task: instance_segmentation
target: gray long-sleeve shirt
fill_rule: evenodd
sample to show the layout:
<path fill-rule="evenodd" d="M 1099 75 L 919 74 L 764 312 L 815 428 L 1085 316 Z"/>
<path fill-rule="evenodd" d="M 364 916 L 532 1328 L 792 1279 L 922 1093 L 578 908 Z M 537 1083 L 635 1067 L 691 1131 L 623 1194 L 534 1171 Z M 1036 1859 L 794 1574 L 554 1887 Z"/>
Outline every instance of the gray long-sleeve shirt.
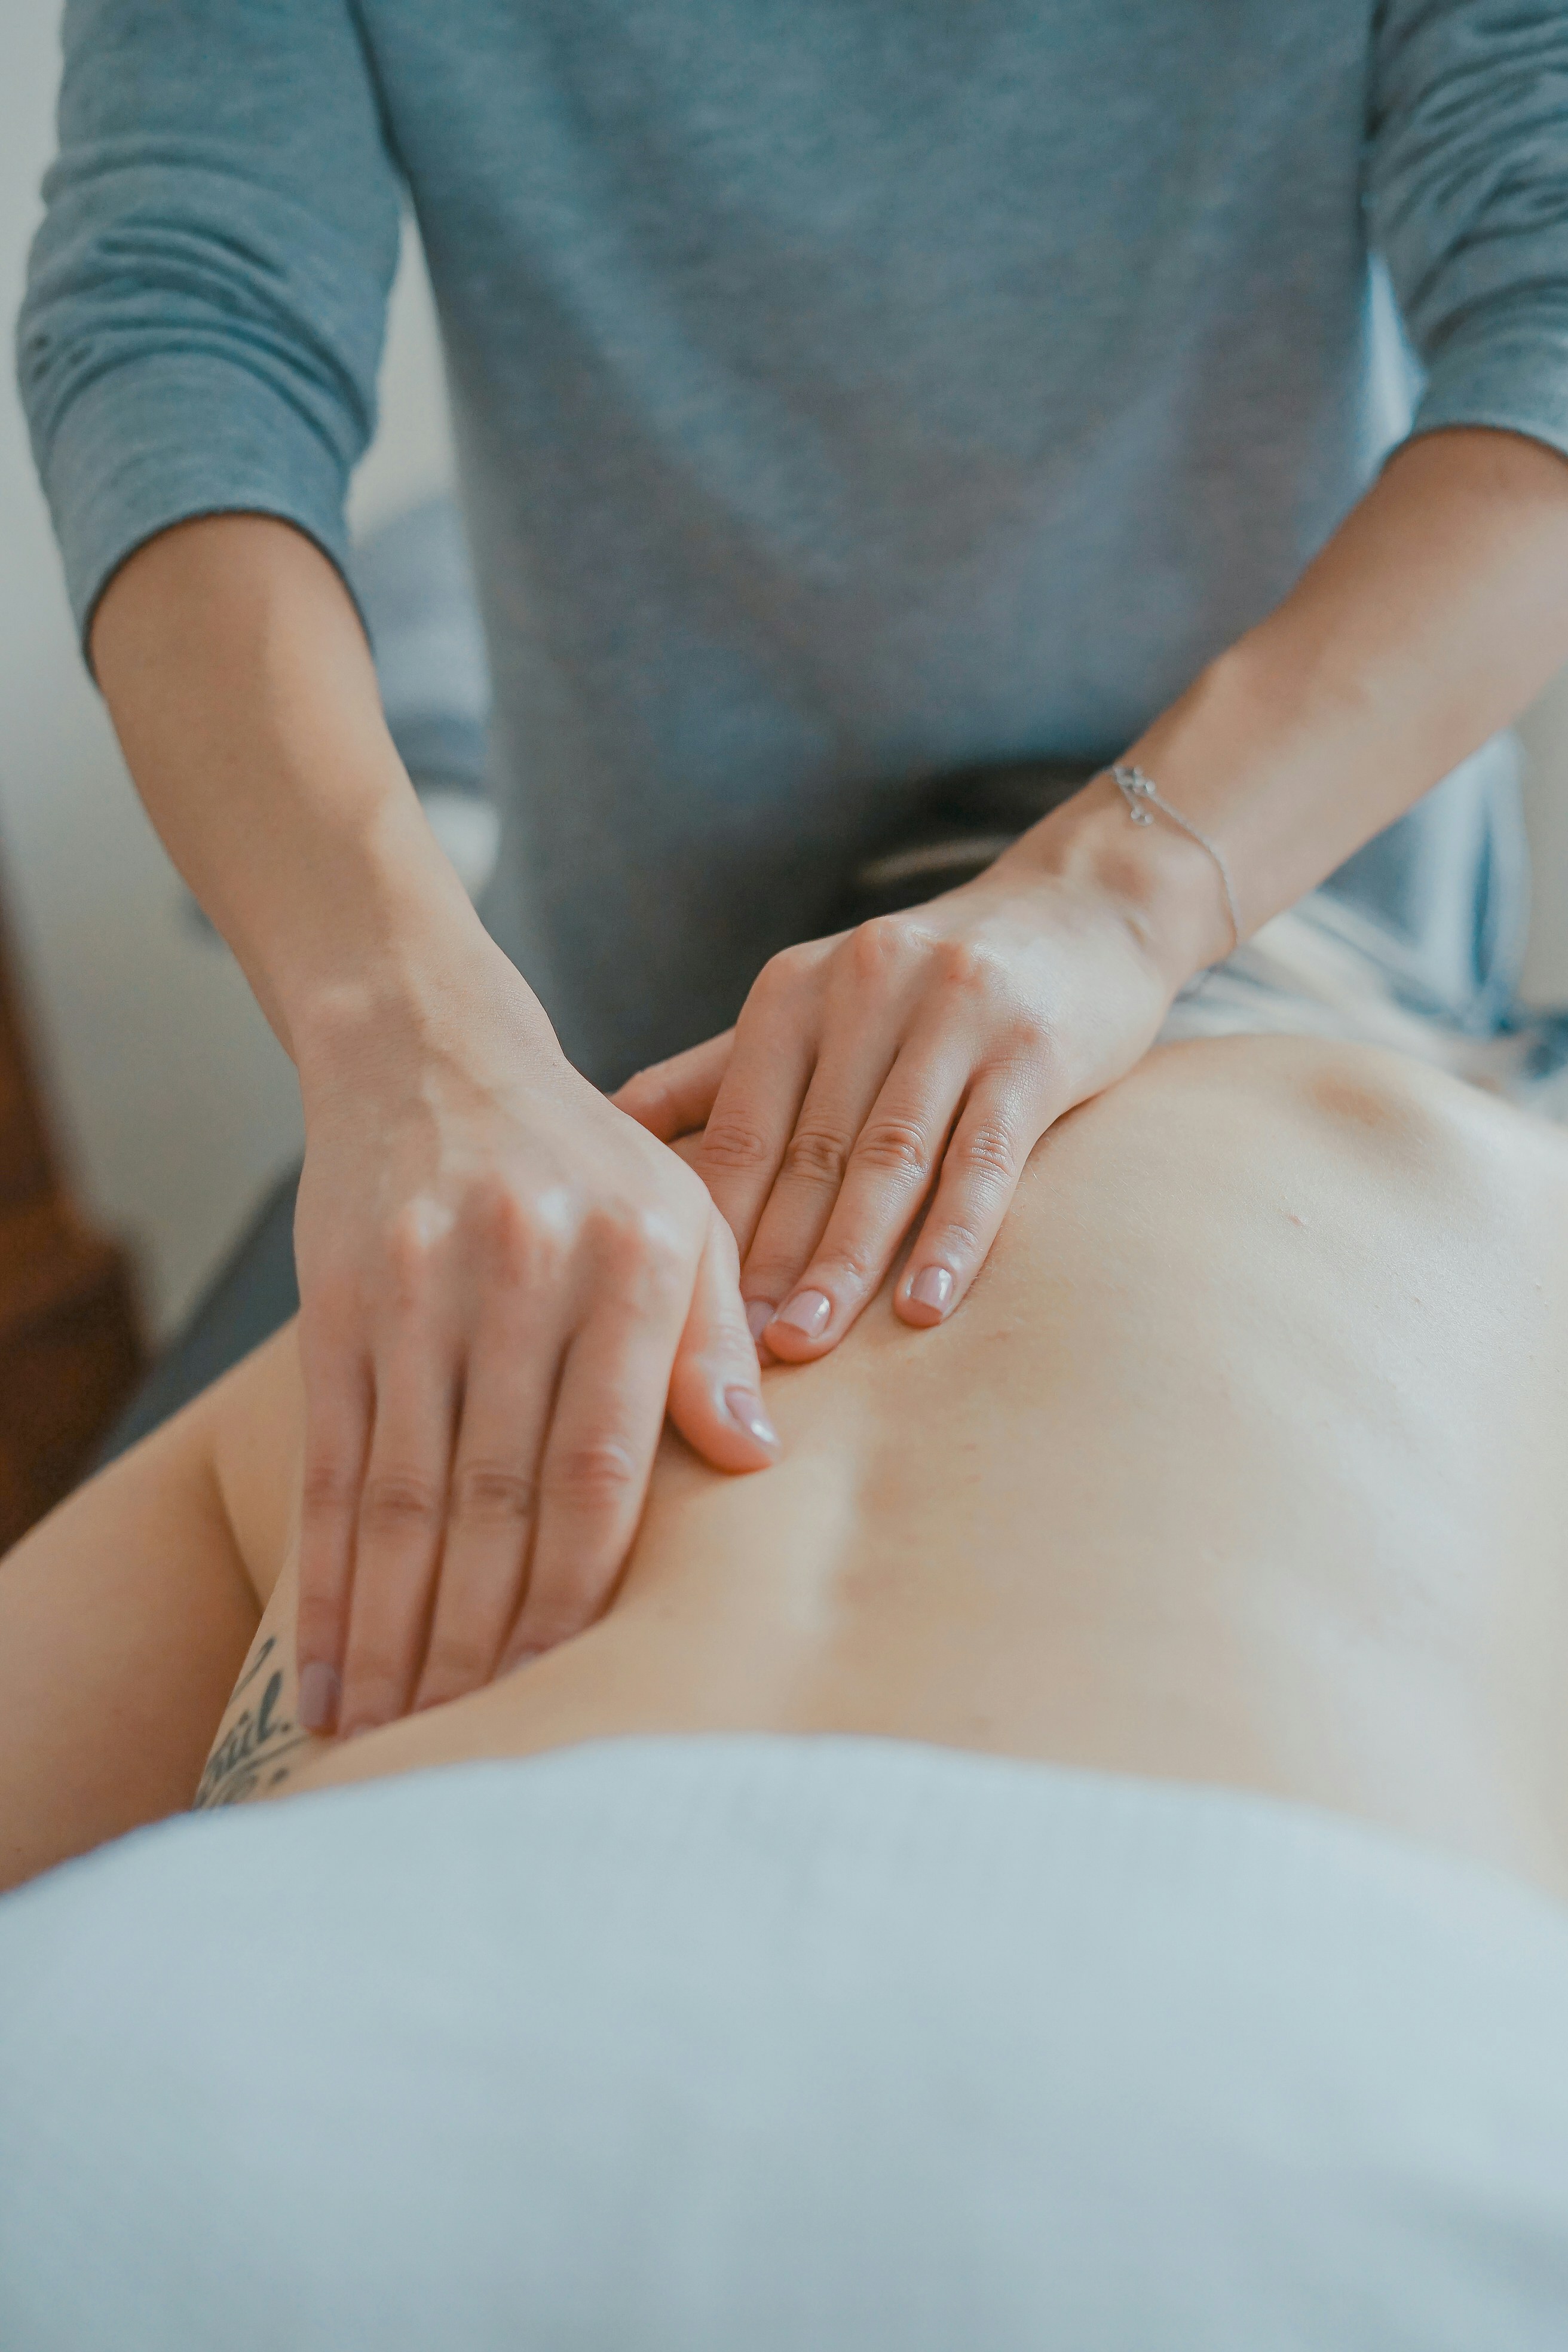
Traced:
<path fill-rule="evenodd" d="M 763 955 L 822 918 L 843 868 L 942 769 L 1044 751 L 1111 753 L 1287 590 L 1398 436 L 1369 365 L 1368 247 L 1381 250 L 1426 378 L 1415 429 L 1482 423 L 1568 447 L 1568 13 L 1561 0 L 69 0 L 60 137 L 19 335 L 22 383 L 79 619 L 131 549 L 193 513 L 248 508 L 289 518 L 342 562 L 345 482 L 368 437 L 403 184 L 416 206 L 440 312 L 496 697 L 493 753 L 507 828 L 488 914 L 586 1066 L 607 1076 L 723 1022 Z M 1416 818 L 1377 889 L 1416 906 L 1434 828 Z M 1436 830 L 1485 845 L 1498 787 L 1477 771 Z"/>

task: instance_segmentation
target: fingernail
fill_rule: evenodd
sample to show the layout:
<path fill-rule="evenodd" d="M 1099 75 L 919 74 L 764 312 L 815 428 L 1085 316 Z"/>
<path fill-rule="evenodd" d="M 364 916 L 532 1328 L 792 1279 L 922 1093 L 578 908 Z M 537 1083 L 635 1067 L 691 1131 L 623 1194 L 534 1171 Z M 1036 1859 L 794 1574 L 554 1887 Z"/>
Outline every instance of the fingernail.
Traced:
<path fill-rule="evenodd" d="M 300 1721 L 305 1730 L 311 1733 L 329 1732 L 335 1717 L 341 1695 L 340 1676 L 331 1666 L 320 1662 L 312 1662 L 303 1667 L 300 1675 L 298 1709 Z"/>
<path fill-rule="evenodd" d="M 797 1330 L 809 1339 L 815 1339 L 825 1329 L 832 1315 L 832 1302 L 826 1295 L 815 1290 L 805 1290 L 795 1295 L 778 1313 L 774 1319 L 780 1324 Z"/>
<path fill-rule="evenodd" d="M 910 1283 L 909 1296 L 911 1301 L 941 1312 L 945 1311 L 952 1294 L 954 1278 L 946 1268 L 929 1265 L 921 1270 Z"/>
<path fill-rule="evenodd" d="M 763 1333 L 773 1318 L 774 1308 L 770 1302 L 763 1300 L 749 1300 L 744 1303 L 746 1322 L 753 1343 L 759 1341 Z"/>
<path fill-rule="evenodd" d="M 767 1416 L 760 1396 L 754 1391 L 741 1386 L 731 1386 L 724 1391 L 725 1405 L 734 1422 L 761 1444 L 771 1450 L 778 1450 L 779 1444 L 777 1434 Z"/>

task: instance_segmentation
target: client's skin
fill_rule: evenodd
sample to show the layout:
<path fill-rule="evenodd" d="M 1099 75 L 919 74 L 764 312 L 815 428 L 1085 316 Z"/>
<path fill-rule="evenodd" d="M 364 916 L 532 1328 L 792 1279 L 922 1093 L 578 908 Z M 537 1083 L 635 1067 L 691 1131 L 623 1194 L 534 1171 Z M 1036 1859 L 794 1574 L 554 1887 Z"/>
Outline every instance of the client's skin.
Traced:
<path fill-rule="evenodd" d="M 1170 1046 L 1047 1133 L 973 1297 L 940 1334 L 913 1333 L 880 1301 L 829 1360 L 763 1376 L 785 1451 L 776 1470 L 728 1479 L 667 1437 L 629 1567 L 610 1613 L 586 1633 L 473 1695 L 342 1744 L 308 1737 L 296 1725 L 290 1522 L 302 1414 L 292 1336 L 286 1333 L 44 1524 L 0 1570 L 0 1884 L 189 1802 L 218 1803 L 629 1733 L 849 1731 L 1261 1790 L 1356 1812 L 1568 1893 L 1568 1139 L 1452 1080 L 1387 1055 L 1301 1040 L 1235 1039 Z"/>

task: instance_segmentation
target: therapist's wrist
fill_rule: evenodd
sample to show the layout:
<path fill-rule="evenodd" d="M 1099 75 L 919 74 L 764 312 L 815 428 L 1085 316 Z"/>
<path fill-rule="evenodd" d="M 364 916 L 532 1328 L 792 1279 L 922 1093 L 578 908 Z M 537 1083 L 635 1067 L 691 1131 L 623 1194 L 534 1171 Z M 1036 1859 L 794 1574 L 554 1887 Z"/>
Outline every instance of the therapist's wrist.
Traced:
<path fill-rule="evenodd" d="M 1134 824 L 1121 791 L 1105 772 L 1024 835 L 1001 862 L 1023 871 L 1048 875 L 1093 898 L 1125 930 L 1134 950 L 1155 970 L 1171 997 L 1204 967 L 1225 958 L 1235 944 L 1221 877 L 1208 852 L 1173 824 Z"/>
<path fill-rule="evenodd" d="M 426 1061 L 486 1061 L 501 1053 L 510 1075 L 542 1079 L 564 1072 L 565 1061 L 548 1017 L 519 972 L 472 919 L 468 923 L 415 921 L 314 982 L 292 1016 L 290 1044 L 307 1105 L 344 1086 L 355 1087 L 395 1066 L 410 1069 Z"/>
<path fill-rule="evenodd" d="M 392 824 L 362 850 L 331 904 L 319 907 L 306 930 L 274 950 L 272 992 L 280 1008 L 285 1043 L 295 1061 L 307 1097 L 357 1076 L 374 1060 L 460 1050 L 467 1034 L 501 1034 L 522 1064 L 553 1068 L 563 1059 L 551 1023 L 520 973 L 486 932 L 456 875 L 417 814 L 413 826 Z"/>

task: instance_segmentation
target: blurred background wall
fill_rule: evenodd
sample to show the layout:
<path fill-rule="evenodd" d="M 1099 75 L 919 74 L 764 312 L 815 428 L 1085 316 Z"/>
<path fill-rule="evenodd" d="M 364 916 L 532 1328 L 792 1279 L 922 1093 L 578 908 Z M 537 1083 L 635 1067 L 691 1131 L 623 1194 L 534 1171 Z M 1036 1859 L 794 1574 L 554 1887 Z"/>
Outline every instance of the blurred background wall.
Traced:
<path fill-rule="evenodd" d="M 79 663 L 12 382 L 8 335 L 0 388 L 0 876 L 12 952 L 68 1175 L 89 1213 L 132 1244 L 153 1331 L 167 1330 L 197 1292 L 270 1180 L 299 1152 L 301 1130 L 293 1075 L 225 950 L 200 927 L 132 793 L 102 708 Z M 362 530 L 448 482 L 452 464 L 434 319 L 416 236 L 406 234 L 383 373 L 381 436 L 353 486 L 353 520 Z M 56 11 L 47 0 L 0 0 L 0 306 L 13 320 L 51 138 L 57 66 Z M 1537 910 L 1526 983 L 1535 999 L 1568 999 L 1568 675 L 1526 720 Z"/>

